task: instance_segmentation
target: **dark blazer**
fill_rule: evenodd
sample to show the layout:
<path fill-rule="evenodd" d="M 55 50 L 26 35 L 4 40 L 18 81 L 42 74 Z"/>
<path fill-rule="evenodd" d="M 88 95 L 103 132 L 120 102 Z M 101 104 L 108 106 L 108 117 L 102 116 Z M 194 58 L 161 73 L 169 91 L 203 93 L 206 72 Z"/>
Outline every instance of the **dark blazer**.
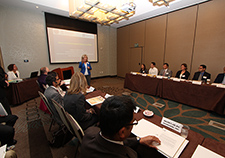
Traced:
<path fill-rule="evenodd" d="M 204 73 L 201 80 L 211 79 L 209 78 L 211 78 L 211 74 L 206 72 L 204 72 Z M 200 73 L 201 72 L 195 72 L 194 76 L 192 80 L 198 80 Z"/>
<path fill-rule="evenodd" d="M 5 98 L 6 96 L 5 91 L 5 87 L 6 89 L 7 85 L 5 81 L 5 77 L 3 73 L 1 74 L 0 75 L 0 98 Z"/>
<path fill-rule="evenodd" d="M 184 71 L 186 72 L 181 76 L 181 79 L 188 79 L 188 78 L 190 74 L 188 71 Z M 175 77 L 180 78 L 180 73 L 181 75 L 182 70 L 181 70 L 177 72 Z"/>
<path fill-rule="evenodd" d="M 40 85 L 40 87 L 44 92 L 45 90 L 43 86 L 44 85 L 46 85 L 46 81 L 45 80 L 47 76 L 46 74 L 42 74 L 38 77 L 38 81 Z"/>
<path fill-rule="evenodd" d="M 86 102 L 85 97 L 82 93 L 76 94 L 71 94 L 71 95 L 67 93 L 64 97 L 64 107 L 67 112 L 73 116 L 76 121 L 77 121 L 83 130 L 84 130 L 93 125 L 97 123 L 98 120 L 97 115 L 86 112 L 85 106 Z"/>
<path fill-rule="evenodd" d="M 146 73 L 147 75 L 148 71 L 147 69 L 143 70 L 141 68 L 139 72 L 145 74 Z"/>
<path fill-rule="evenodd" d="M 110 142 L 106 140 L 99 134 L 100 130 L 98 127 L 89 127 L 85 132 L 81 147 L 81 153 L 80 158 L 137 158 L 137 154 L 132 148 L 136 149 L 139 143 L 135 137 L 127 139 L 128 140 L 124 141 L 124 145 L 122 145 Z"/>
<path fill-rule="evenodd" d="M 218 74 L 214 82 L 215 83 L 222 83 L 223 80 L 225 76 L 225 73 L 220 73 L 222 74 Z"/>

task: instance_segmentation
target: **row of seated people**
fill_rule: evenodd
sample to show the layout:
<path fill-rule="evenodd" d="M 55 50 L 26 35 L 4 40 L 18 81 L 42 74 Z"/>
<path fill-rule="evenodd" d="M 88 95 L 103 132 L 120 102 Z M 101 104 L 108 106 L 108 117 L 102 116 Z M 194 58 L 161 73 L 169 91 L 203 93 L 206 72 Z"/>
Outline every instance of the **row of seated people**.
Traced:
<path fill-rule="evenodd" d="M 58 113 L 57 112 L 52 102 L 52 99 L 56 101 L 65 108 L 64 109 L 74 117 L 84 131 L 85 133 L 82 143 L 81 148 L 81 158 L 98 157 L 137 157 L 137 153 L 135 151 L 139 143 L 151 147 L 149 150 L 153 150 L 155 152 L 157 147 L 152 145 L 153 142 L 160 144 L 160 140 L 154 136 L 147 136 L 143 138 L 128 138 L 131 132 L 133 125 L 137 124 L 134 119 L 133 115 L 133 111 L 136 107 L 136 104 L 128 97 L 118 96 L 114 96 L 109 98 L 105 100 L 101 107 L 100 112 L 100 116 L 97 116 L 94 109 L 86 109 L 85 106 L 86 102 L 85 97 L 87 86 L 87 82 L 85 77 L 81 72 L 77 72 L 71 77 L 70 86 L 65 95 L 64 96 L 59 92 L 60 80 L 56 72 L 50 72 L 46 77 L 45 82 L 50 86 L 45 90 L 44 94 L 48 100 L 50 105 L 54 109 L 54 113 Z"/>
<path fill-rule="evenodd" d="M 170 77 L 172 76 L 172 72 L 169 68 L 169 64 L 168 63 L 164 63 L 163 65 L 163 69 L 158 73 L 158 68 L 157 70 L 155 62 L 151 62 L 151 67 L 148 72 L 148 69 L 147 71 L 145 64 L 142 64 L 139 72 L 145 74 L 149 74 L 157 76 L 158 75 L 163 76 Z M 200 65 L 199 67 L 199 71 L 195 73 L 192 79 L 193 80 L 204 80 L 211 79 L 211 74 L 207 72 L 206 71 L 206 65 Z M 188 64 L 184 63 L 182 64 L 181 65 L 181 70 L 178 71 L 175 76 L 177 78 L 184 79 L 188 79 L 190 75 L 190 74 L 187 70 L 187 65 Z M 224 72 L 224 73 L 218 74 L 214 82 L 216 83 L 220 83 L 225 84 L 225 71 L 225 67 L 223 68 Z"/>

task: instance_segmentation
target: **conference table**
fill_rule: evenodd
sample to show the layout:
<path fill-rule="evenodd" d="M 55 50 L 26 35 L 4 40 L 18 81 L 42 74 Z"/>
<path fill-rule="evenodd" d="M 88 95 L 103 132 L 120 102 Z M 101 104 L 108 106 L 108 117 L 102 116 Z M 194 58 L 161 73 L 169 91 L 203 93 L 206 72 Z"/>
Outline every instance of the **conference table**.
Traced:
<path fill-rule="evenodd" d="M 40 95 L 38 95 L 39 87 L 37 83 L 36 84 L 37 77 L 35 78 L 26 79 L 20 82 L 16 83 L 10 83 L 9 87 L 6 88 L 6 95 L 10 105 L 18 105 L 24 103 L 24 102 L 37 97 Z"/>
<path fill-rule="evenodd" d="M 183 151 L 180 156 L 180 158 L 184 158 L 191 157 L 194 152 L 196 148 L 199 144 L 223 156 L 225 156 L 225 144 L 223 144 L 217 141 L 213 140 L 212 140 L 209 138 L 205 138 L 200 134 L 191 130 L 189 130 L 189 133 L 187 139 L 189 142 L 185 149 Z M 154 149 L 150 149 L 150 148 L 143 145 L 139 145 L 137 149 L 137 152 L 140 157 L 144 158 L 155 157 L 165 157 Z M 134 114 L 134 118 L 135 117 L 137 121 L 142 119 L 143 118 L 159 126 L 167 129 L 176 133 L 176 132 L 162 125 L 161 124 L 161 117 L 156 115 L 155 115 L 152 117 L 145 117 L 143 114 L 143 110 L 141 109 L 140 108 L 139 112 Z M 87 99 L 98 96 L 100 96 L 104 97 L 106 93 L 105 93 L 98 90 L 87 94 L 85 97 Z M 87 108 L 91 108 L 90 107 L 94 108 L 98 116 L 100 113 L 101 103 L 94 106 L 89 106 L 91 105 L 87 104 Z M 133 136 L 135 135 L 130 135 Z M 219 144 L 219 148 L 218 146 Z"/>
<path fill-rule="evenodd" d="M 215 112 L 219 114 L 224 115 L 225 113 L 225 90 L 224 88 L 220 88 L 206 84 L 198 85 L 190 83 L 192 82 L 181 81 L 177 82 L 170 79 L 166 79 L 162 78 L 162 79 L 151 77 L 149 76 L 135 75 L 128 73 L 127 73 L 125 78 L 124 87 L 130 89 L 130 90 L 142 93 L 160 97 L 195 107 L 206 110 Z"/>

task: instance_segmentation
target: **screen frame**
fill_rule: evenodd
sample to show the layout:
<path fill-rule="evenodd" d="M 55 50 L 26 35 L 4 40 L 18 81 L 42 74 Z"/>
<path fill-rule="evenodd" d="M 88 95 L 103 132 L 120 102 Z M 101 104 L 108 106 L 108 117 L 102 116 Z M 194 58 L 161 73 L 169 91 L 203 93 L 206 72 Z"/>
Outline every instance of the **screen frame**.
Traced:
<path fill-rule="evenodd" d="M 77 19 L 66 17 L 61 16 L 53 14 L 47 13 L 45 11 L 45 26 L 47 42 L 48 51 L 49 63 L 53 65 L 54 64 L 77 64 L 81 62 L 52 62 L 51 60 L 51 56 L 49 42 L 48 27 L 54 28 L 63 29 L 71 31 L 76 31 L 85 33 L 96 34 L 97 54 L 97 61 L 90 61 L 90 63 L 97 63 L 99 62 L 99 58 L 98 39 L 98 33 L 97 24 L 95 23 L 84 21 L 79 20 Z"/>

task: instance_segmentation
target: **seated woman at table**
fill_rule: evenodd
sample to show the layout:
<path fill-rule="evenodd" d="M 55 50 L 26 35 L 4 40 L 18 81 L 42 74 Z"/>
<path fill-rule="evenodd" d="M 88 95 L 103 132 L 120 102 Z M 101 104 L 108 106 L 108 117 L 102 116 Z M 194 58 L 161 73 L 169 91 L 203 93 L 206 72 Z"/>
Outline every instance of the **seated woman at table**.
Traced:
<path fill-rule="evenodd" d="M 94 109 L 91 108 L 86 110 L 85 108 L 86 100 L 85 102 L 85 97 L 87 86 L 87 82 L 85 77 L 82 73 L 78 72 L 76 72 L 72 77 L 70 83 L 70 87 L 67 91 L 66 95 L 64 97 L 64 107 L 67 112 L 70 113 L 79 124 L 82 128 L 84 130 L 91 126 L 95 125 L 98 122 L 98 118 L 96 114 L 95 113 Z"/>
<path fill-rule="evenodd" d="M 148 69 L 147 71 L 145 64 L 143 64 L 142 63 L 141 68 L 139 72 L 144 74 L 148 73 Z"/>
<path fill-rule="evenodd" d="M 187 70 L 187 65 L 188 64 L 185 63 L 181 64 L 181 70 L 180 70 L 177 72 L 175 77 L 177 78 L 184 79 L 188 79 L 188 78 L 190 74 Z"/>
<path fill-rule="evenodd" d="M 11 64 L 8 66 L 8 70 L 10 71 L 7 72 L 8 76 L 8 80 L 15 80 L 20 79 L 20 75 L 17 67 L 15 64 Z"/>

